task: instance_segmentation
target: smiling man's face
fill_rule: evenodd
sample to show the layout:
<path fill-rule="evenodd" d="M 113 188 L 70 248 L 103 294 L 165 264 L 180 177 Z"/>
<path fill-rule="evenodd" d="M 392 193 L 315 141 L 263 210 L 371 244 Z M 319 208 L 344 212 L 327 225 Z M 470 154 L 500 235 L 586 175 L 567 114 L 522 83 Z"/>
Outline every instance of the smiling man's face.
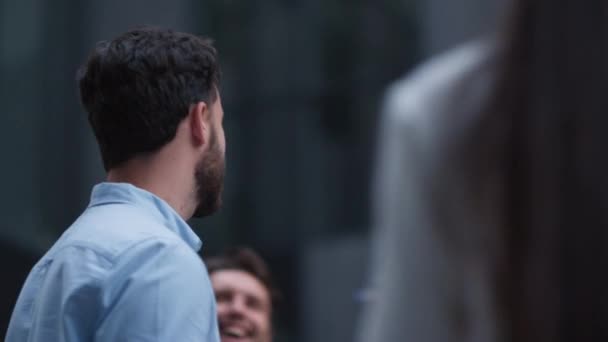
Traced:
<path fill-rule="evenodd" d="M 254 276 L 244 271 L 227 269 L 213 272 L 210 277 L 216 298 L 220 333 L 222 342 L 271 342 L 272 338 L 271 325 L 271 299 L 268 289 Z"/>

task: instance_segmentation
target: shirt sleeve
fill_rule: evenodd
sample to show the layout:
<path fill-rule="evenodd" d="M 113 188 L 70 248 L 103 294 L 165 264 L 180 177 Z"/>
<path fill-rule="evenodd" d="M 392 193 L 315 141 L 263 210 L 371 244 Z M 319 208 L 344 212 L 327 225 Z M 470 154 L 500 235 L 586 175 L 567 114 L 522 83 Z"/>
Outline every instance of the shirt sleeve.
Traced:
<path fill-rule="evenodd" d="M 394 93 L 388 99 L 381 126 L 379 159 L 375 182 L 375 194 L 373 212 L 375 225 L 372 238 L 372 297 L 364 309 L 357 341 L 449 341 L 454 337 L 450 328 L 447 288 L 451 283 L 447 277 L 448 260 L 437 234 L 439 230 L 433 226 L 428 179 L 431 152 L 427 140 L 429 127 L 416 101 L 410 102 L 400 93 Z"/>
<path fill-rule="evenodd" d="M 102 257 L 88 248 L 77 246 L 69 246 L 59 251 L 51 258 L 43 259 L 30 273 L 16 307 L 18 320 L 10 323 L 15 325 L 9 331 L 6 341 L 20 341 L 26 339 L 30 341 L 78 341 L 91 340 L 93 331 L 98 318 L 101 305 L 101 290 L 100 283 L 105 276 L 107 261 Z M 28 330 L 32 331 L 28 337 Z"/>
<path fill-rule="evenodd" d="M 215 307 L 215 302 L 207 272 L 200 258 L 191 250 L 178 244 L 170 245 L 156 241 L 145 241 L 127 251 L 114 268 L 105 286 L 104 301 L 107 309 L 99 324 L 96 334 L 96 341 L 206 341 L 219 342 L 219 337 Z"/>

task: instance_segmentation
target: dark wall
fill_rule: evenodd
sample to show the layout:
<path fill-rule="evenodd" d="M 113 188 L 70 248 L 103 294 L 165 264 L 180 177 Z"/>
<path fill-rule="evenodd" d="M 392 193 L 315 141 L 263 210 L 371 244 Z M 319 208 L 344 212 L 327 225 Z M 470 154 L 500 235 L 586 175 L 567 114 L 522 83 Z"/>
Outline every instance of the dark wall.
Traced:
<path fill-rule="evenodd" d="M 2 270 L 3 274 L 0 283 L 0 339 L 3 340 L 9 323 L 13 308 L 20 290 L 30 270 L 34 265 L 38 259 L 39 255 L 32 253 L 26 252 L 23 248 L 19 248 L 13 244 L 8 243 L 0 240 L 0 260 L 2 260 Z"/>

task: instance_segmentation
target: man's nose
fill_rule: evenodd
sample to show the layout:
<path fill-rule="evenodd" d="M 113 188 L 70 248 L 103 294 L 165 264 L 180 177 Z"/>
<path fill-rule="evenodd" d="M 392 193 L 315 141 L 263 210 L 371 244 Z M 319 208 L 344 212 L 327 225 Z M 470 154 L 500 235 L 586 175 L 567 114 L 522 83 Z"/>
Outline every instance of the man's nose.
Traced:
<path fill-rule="evenodd" d="M 244 314 L 244 313 L 246 309 L 245 301 L 242 299 L 237 297 L 230 301 L 229 306 L 229 311 L 234 314 Z"/>

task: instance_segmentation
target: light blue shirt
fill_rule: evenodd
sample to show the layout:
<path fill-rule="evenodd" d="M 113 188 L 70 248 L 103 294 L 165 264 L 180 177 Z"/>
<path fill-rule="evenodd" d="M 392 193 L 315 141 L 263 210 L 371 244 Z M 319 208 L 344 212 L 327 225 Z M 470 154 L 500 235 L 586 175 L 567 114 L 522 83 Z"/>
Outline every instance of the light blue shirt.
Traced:
<path fill-rule="evenodd" d="M 9 325 L 6 342 L 105 341 L 173 341 L 220 342 L 214 296 L 206 268 L 197 254 L 202 243 L 183 219 L 163 200 L 146 191 L 125 183 L 101 183 L 93 189 L 90 205 L 32 269 L 20 294 Z"/>

